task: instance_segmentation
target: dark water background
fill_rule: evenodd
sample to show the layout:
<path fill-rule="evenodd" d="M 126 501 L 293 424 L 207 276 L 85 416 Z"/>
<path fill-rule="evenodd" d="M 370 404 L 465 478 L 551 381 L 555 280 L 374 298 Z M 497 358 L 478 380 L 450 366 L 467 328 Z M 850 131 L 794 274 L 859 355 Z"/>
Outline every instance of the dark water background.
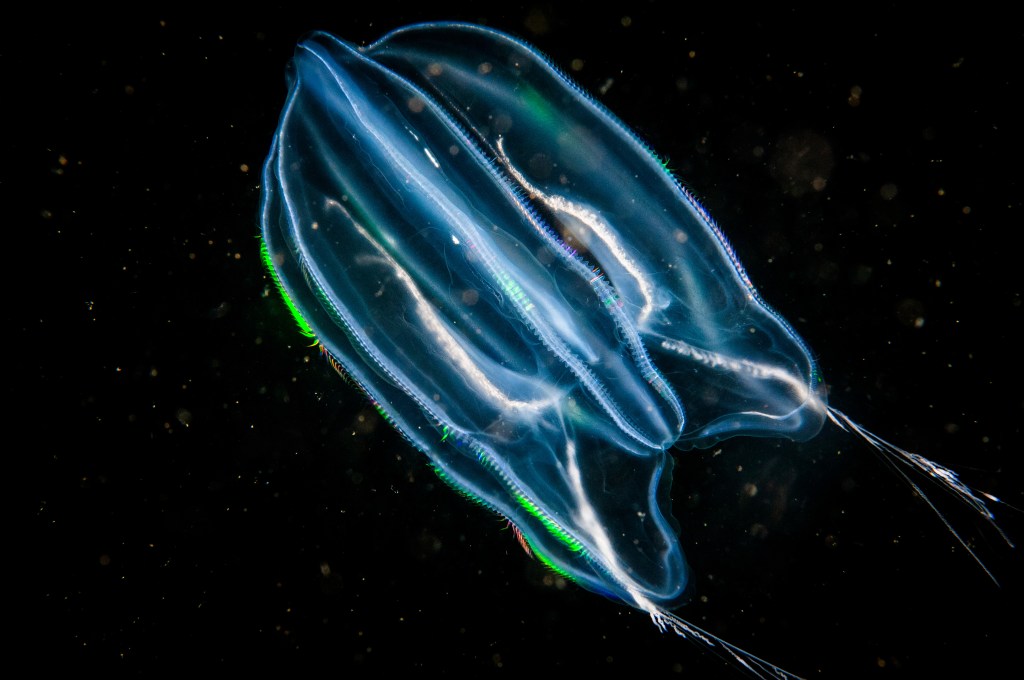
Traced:
<path fill-rule="evenodd" d="M 257 253 L 259 174 L 285 96 L 284 67 L 302 33 L 321 28 L 363 44 L 400 25 L 431 19 L 467 19 L 513 33 L 537 45 L 580 82 L 664 155 L 722 225 L 761 293 L 811 345 L 830 385 L 832 403 L 884 437 L 959 470 L 966 482 L 1023 508 L 1020 253 L 1022 214 L 1020 32 L 1006 17 L 899 16 L 888 6 L 846 16 L 779 7 L 751 16 L 736 6 L 679 15 L 677 3 L 633 3 L 611 11 L 572 2 L 410 10 L 380 1 L 357 11 L 336 4 L 241 13 L 229 19 L 177 12 L 140 16 L 62 15 L 5 30 L 9 158 L 5 182 L 15 210 L 7 355 L 15 374 L 7 383 L 11 433 L 6 455 L 29 468 L 8 478 L 27 537 L 8 551 L 21 576 L 9 588 L 29 608 L 14 621 L 26 640 L 14 648 L 37 664 L 152 676 L 177 667 L 314 671 L 328 677 L 424 672 L 454 676 L 627 673 L 634 677 L 742 677 L 715 657 L 653 627 L 644 615 L 554 579 L 524 554 L 501 520 L 453 494 L 299 336 L 269 286 Z M 996 588 L 927 508 L 858 441 L 829 427 L 811 443 L 735 439 L 713 450 L 678 453 L 673 496 L 683 544 L 696 578 L 695 600 L 678 613 L 743 648 L 805 677 L 931 677 L 938 672 L 996 675 L 1020 640 L 1021 558 L 959 505 L 938 499 L 1003 584 Z M 1002 525 L 1024 542 L 1021 515 L 1002 508 Z"/>

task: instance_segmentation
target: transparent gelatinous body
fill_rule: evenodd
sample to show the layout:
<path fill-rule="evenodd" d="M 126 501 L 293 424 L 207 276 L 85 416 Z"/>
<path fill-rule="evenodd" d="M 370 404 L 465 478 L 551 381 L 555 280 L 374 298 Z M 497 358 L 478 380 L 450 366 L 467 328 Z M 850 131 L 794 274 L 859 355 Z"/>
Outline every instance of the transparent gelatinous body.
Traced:
<path fill-rule="evenodd" d="M 264 172 L 262 219 L 266 258 L 298 314 L 339 368 L 349 375 L 449 483 L 511 520 L 540 559 L 582 585 L 659 616 L 682 601 L 689 579 L 669 508 L 672 446 L 705 447 L 735 435 L 780 436 L 802 441 L 816 435 L 828 414 L 821 377 L 808 351 L 789 325 L 761 300 L 724 237 L 702 208 L 631 131 L 530 47 L 509 36 L 478 26 L 431 23 L 401 29 L 362 49 L 320 32 L 301 42 L 289 70 L 290 92 Z"/>

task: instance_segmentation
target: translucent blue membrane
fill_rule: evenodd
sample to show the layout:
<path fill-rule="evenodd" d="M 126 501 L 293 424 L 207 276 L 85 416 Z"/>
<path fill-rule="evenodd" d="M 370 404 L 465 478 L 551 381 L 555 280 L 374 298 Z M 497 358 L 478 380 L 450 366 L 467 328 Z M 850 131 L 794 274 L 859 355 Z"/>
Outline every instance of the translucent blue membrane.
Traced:
<path fill-rule="evenodd" d="M 821 382 L 805 347 L 785 322 L 761 302 L 724 238 L 704 212 L 630 131 L 529 47 L 505 35 L 468 25 L 424 25 L 396 31 L 363 51 L 322 32 L 303 40 L 289 69 L 290 93 L 264 174 L 263 234 L 270 259 L 283 287 L 327 352 L 450 483 L 511 520 L 541 558 L 579 584 L 642 608 L 677 606 L 689 582 L 668 506 L 672 445 L 705 446 L 738 434 L 810 438 L 821 428 L 825 412 Z"/>
<path fill-rule="evenodd" d="M 690 581 L 670 509 L 671 447 L 707 447 L 735 435 L 810 439 L 828 418 L 872 441 L 868 433 L 826 404 L 824 382 L 809 352 L 789 324 L 762 301 L 721 231 L 636 135 L 531 47 L 502 33 L 469 24 L 428 24 L 401 29 L 362 49 L 321 32 L 302 41 L 289 68 L 289 96 L 264 170 L 262 220 L 266 259 L 282 290 L 336 367 L 357 382 L 394 427 L 427 456 L 440 476 L 462 492 L 509 519 L 538 558 L 581 585 L 648 612 L 658 625 L 723 647 L 754 672 L 781 672 L 667 612 L 683 602 Z M 953 474 L 925 459 L 927 475 Z M 890 455 L 914 455 L 891 446 Z"/>

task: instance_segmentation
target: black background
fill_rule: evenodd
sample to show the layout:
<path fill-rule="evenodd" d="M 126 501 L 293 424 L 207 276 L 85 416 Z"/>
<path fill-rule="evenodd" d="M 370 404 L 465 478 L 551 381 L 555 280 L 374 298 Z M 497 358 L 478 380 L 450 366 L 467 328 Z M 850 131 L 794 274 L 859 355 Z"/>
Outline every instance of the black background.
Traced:
<path fill-rule="evenodd" d="M 177 666 L 313 670 L 330 677 L 420 671 L 445 675 L 630 673 L 634 676 L 742 677 L 718 658 L 654 627 L 644 615 L 552 578 L 521 550 L 501 520 L 453 494 L 299 336 L 262 270 L 257 247 L 260 172 L 284 100 L 284 67 L 301 35 L 317 27 L 362 44 L 399 25 L 436 18 L 482 22 L 532 41 L 572 75 L 659 151 L 719 220 L 764 298 L 791 322 L 816 353 L 838 407 L 885 438 L 953 467 L 966 482 L 1024 508 L 1021 456 L 1021 233 L 1020 33 L 1005 16 L 901 16 L 888 6 L 857 6 L 856 15 L 774 7 L 750 14 L 736 6 L 682 12 L 676 3 L 634 3 L 611 11 L 573 2 L 411 9 L 381 1 L 355 10 L 342 4 L 279 7 L 220 18 L 197 14 L 47 16 L 5 29 L 9 161 L 5 173 L 10 212 L 8 428 L 11 496 L 20 500 L 8 558 L 24 574 L 8 587 L 28 608 L 15 622 L 26 639 L 14 651 L 44 668 L 73 663 L 80 668 L 155 676 Z M 1018 650 L 1021 557 L 964 507 L 934 493 L 946 517 L 971 540 L 1002 586 L 996 588 L 923 503 L 860 442 L 829 427 L 809 443 L 736 439 L 709 451 L 678 452 L 673 497 L 697 590 L 679 615 L 792 672 L 808 677 L 929 677 L 940 671 L 992 675 Z M 1024 541 L 1020 512 L 999 507 L 1000 525 Z"/>

